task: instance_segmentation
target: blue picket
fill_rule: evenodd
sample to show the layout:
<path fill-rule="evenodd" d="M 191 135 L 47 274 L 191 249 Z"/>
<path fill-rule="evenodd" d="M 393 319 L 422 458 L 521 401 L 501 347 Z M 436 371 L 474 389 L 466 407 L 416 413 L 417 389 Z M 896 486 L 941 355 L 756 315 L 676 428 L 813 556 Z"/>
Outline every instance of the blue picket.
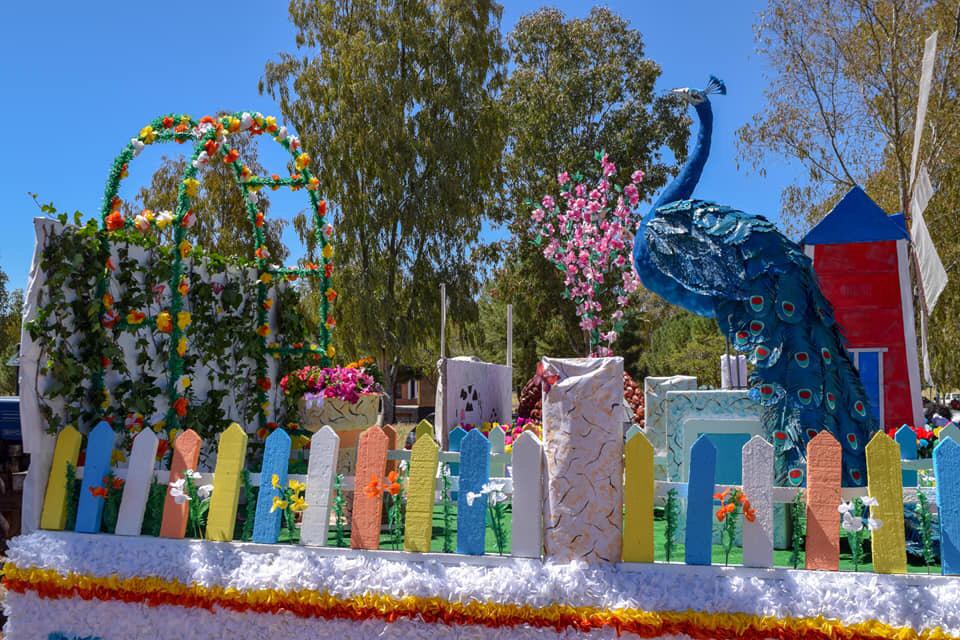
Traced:
<path fill-rule="evenodd" d="M 916 435 L 908 425 L 903 425 L 895 433 L 895 440 L 900 448 L 900 458 L 903 460 L 916 460 L 918 455 L 917 440 Z M 902 486 L 909 487 L 917 486 L 917 472 L 912 470 L 906 470 L 902 472 Z"/>
<path fill-rule="evenodd" d="M 710 565 L 712 553 L 713 500 L 717 453 L 716 448 L 707 435 L 701 435 L 691 448 L 688 487 L 685 538 L 685 563 L 692 565 Z"/>
<path fill-rule="evenodd" d="M 86 451 L 83 475 L 76 518 L 75 531 L 82 533 L 96 533 L 100 532 L 105 497 L 93 495 L 93 489 L 104 488 L 104 478 L 110 470 L 111 457 L 115 440 L 115 434 L 111 426 L 105 422 L 101 422 L 89 433 Z"/>
<path fill-rule="evenodd" d="M 960 444 L 952 439 L 944 439 L 934 448 L 933 461 L 936 484 L 936 497 L 940 527 L 940 545 L 942 574 L 947 575 L 960 575 Z"/>
<path fill-rule="evenodd" d="M 468 492 L 478 494 L 489 479 L 489 467 L 490 449 L 489 440 L 478 430 L 474 429 L 465 436 L 460 444 L 461 460 L 460 466 L 457 529 L 457 553 L 483 556 L 485 544 L 487 494 L 474 499 L 471 506 L 468 501 Z"/>
<path fill-rule="evenodd" d="M 271 513 L 274 497 L 281 497 L 281 489 L 287 486 L 288 466 L 291 448 L 291 440 L 285 429 L 277 429 L 266 439 L 262 465 L 260 488 L 257 501 L 252 540 L 259 543 L 276 543 L 280 534 L 282 511 L 278 509 Z M 278 477 L 279 489 L 272 487 L 272 477 L 275 473 Z"/>

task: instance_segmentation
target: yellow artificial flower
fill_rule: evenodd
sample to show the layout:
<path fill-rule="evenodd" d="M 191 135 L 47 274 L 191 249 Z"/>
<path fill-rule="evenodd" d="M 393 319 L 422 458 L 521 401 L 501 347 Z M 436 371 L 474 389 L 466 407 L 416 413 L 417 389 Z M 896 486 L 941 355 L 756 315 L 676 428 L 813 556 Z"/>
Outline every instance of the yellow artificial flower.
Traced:
<path fill-rule="evenodd" d="M 105 409 L 109 408 L 111 401 L 109 390 L 105 388 L 103 391 L 103 399 L 101 403 L 101 408 Z"/>
<path fill-rule="evenodd" d="M 334 250 L 332 244 L 328 244 L 322 249 L 322 254 L 324 258 L 329 259 L 334 255 Z"/>
<path fill-rule="evenodd" d="M 199 181 L 193 178 L 187 178 L 183 183 L 185 188 L 186 194 L 190 197 L 196 197 L 198 193 L 200 184 Z"/>
<path fill-rule="evenodd" d="M 171 443 L 175 443 L 176 439 L 179 434 L 180 430 L 175 428 L 176 429 L 171 429 L 169 433 L 168 434 L 168 441 Z"/>
<path fill-rule="evenodd" d="M 145 144 L 150 144 L 155 141 L 156 137 L 156 133 L 151 125 L 147 125 L 140 130 L 139 137 Z"/>
<path fill-rule="evenodd" d="M 152 429 L 155 433 L 159 433 L 165 429 L 166 425 L 165 420 L 161 420 L 152 425 Z"/>
<path fill-rule="evenodd" d="M 266 127 L 268 130 L 276 127 L 276 118 L 273 116 L 266 116 L 265 121 Z"/>
<path fill-rule="evenodd" d="M 125 462 L 127 458 L 123 451 L 117 449 L 113 449 L 111 456 L 111 465 L 114 466 L 122 462 Z"/>
<path fill-rule="evenodd" d="M 190 242 L 184 239 L 180 242 L 179 248 L 180 254 L 182 259 L 186 259 L 190 254 L 192 250 L 192 246 Z"/>
<path fill-rule="evenodd" d="M 156 316 L 156 326 L 158 331 L 165 333 L 170 333 L 172 330 L 172 318 L 169 312 L 163 311 Z"/>
<path fill-rule="evenodd" d="M 186 311 L 179 311 L 177 317 L 177 325 L 181 331 L 185 330 L 192 322 L 192 317 L 190 312 Z"/>
<path fill-rule="evenodd" d="M 272 486 L 275 490 L 279 488 L 279 478 L 278 474 L 273 474 L 271 478 L 271 482 Z"/>
<path fill-rule="evenodd" d="M 294 496 L 291 501 L 290 507 L 292 511 L 297 512 L 301 512 L 305 510 L 308 506 L 305 502 L 304 496 Z"/>
<path fill-rule="evenodd" d="M 229 131 L 234 132 L 239 130 L 241 122 L 238 118 L 234 117 L 230 117 L 228 121 L 227 127 Z"/>
<path fill-rule="evenodd" d="M 278 509 L 286 509 L 288 505 L 288 502 L 278 497 L 274 497 L 272 505 L 270 511 L 271 514 Z"/>
<path fill-rule="evenodd" d="M 296 168 L 299 170 L 305 169 L 309 164 L 310 160 L 310 156 L 305 152 L 298 155 L 295 161 Z"/>
<path fill-rule="evenodd" d="M 326 353 L 329 358 L 334 358 L 336 353 L 336 352 L 335 348 L 331 345 L 330 344 L 327 348 Z"/>
<path fill-rule="evenodd" d="M 290 489 L 295 492 L 299 492 L 305 490 L 305 485 L 299 481 L 291 479 L 288 484 L 289 488 Z"/>
<path fill-rule="evenodd" d="M 185 375 L 180 378 L 179 383 L 181 387 L 185 390 L 191 387 L 191 379 Z"/>
<path fill-rule="evenodd" d="M 105 293 L 102 298 L 102 303 L 105 309 L 109 309 L 113 308 L 114 300 L 113 296 L 109 293 Z"/>
<path fill-rule="evenodd" d="M 267 285 L 271 284 L 273 278 L 271 273 L 263 273 L 259 278 L 259 280 L 262 284 Z"/>
<path fill-rule="evenodd" d="M 940 434 L 941 430 L 942 432 L 943 427 L 935 427 L 933 430 L 934 435 L 938 440 L 940 436 Z"/>
<path fill-rule="evenodd" d="M 178 286 L 178 290 L 182 296 L 186 296 L 189 291 L 189 283 L 186 278 L 182 278 Z"/>
<path fill-rule="evenodd" d="M 180 357 L 184 356 L 187 350 L 188 343 L 186 337 L 181 337 L 178 342 L 177 348 L 177 352 Z"/>

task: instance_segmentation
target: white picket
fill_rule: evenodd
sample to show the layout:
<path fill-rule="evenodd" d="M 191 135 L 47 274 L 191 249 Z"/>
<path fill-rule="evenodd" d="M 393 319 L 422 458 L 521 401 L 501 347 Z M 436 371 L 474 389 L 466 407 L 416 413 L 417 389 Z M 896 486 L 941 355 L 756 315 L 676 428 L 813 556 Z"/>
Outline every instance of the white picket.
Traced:
<path fill-rule="evenodd" d="M 543 529 L 541 517 L 543 507 L 542 486 L 543 454 L 541 441 L 529 432 L 525 432 L 513 443 L 513 453 L 512 472 L 513 482 L 512 513 L 512 555 L 518 557 L 541 558 L 543 546 Z"/>
<path fill-rule="evenodd" d="M 644 430 L 640 426 L 636 424 L 632 424 L 627 430 L 624 438 L 625 442 L 630 440 L 635 434 L 640 433 L 644 433 Z"/>
<path fill-rule="evenodd" d="M 958 427 L 956 423 L 952 422 L 941 430 L 938 440 L 942 441 L 949 438 L 959 443 L 960 443 L 960 427 Z"/>
<path fill-rule="evenodd" d="M 773 473 L 774 457 L 773 446 L 760 436 L 756 435 L 742 447 L 743 491 L 756 514 L 755 522 L 748 522 L 744 517 L 743 528 L 743 565 L 750 567 L 772 567 L 773 553 Z"/>
<path fill-rule="evenodd" d="M 491 429 L 488 435 L 488 439 L 490 444 L 490 454 L 505 453 L 505 434 L 502 428 L 498 426 Z M 490 477 L 500 477 L 506 475 L 506 465 L 502 457 L 495 456 L 491 455 L 490 464 Z"/>
<path fill-rule="evenodd" d="M 157 450 L 159 441 L 152 429 L 147 428 L 142 430 L 134 439 L 131 452 L 115 531 L 117 535 L 138 536 L 140 535 L 155 464 Z"/>
<path fill-rule="evenodd" d="M 300 542 L 304 545 L 322 546 L 326 544 L 328 531 L 331 500 L 336 475 L 337 459 L 340 438 L 328 424 L 314 434 L 311 440 L 306 486 L 305 500 L 307 507 L 303 514 Z"/>

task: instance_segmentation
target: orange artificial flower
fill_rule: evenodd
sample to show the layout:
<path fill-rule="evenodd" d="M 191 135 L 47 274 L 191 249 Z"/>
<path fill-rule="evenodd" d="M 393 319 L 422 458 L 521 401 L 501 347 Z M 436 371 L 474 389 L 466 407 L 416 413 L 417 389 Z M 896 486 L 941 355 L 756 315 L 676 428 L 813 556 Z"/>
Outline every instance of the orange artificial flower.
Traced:
<path fill-rule="evenodd" d="M 387 477 L 389 483 L 396 483 L 399 477 L 399 476 L 398 472 L 394 470 L 395 471 L 390 471 Z"/>
<path fill-rule="evenodd" d="M 122 229 L 126 223 L 121 212 L 115 210 L 107 216 L 106 220 L 107 230 L 110 231 L 116 231 Z"/>
<path fill-rule="evenodd" d="M 212 139 L 205 142 L 204 148 L 210 158 L 214 157 L 219 149 L 219 144 L 214 140 Z"/>
<path fill-rule="evenodd" d="M 109 293 L 105 293 L 102 298 L 102 303 L 105 308 L 108 309 L 112 308 L 114 303 L 114 297 Z"/>
<path fill-rule="evenodd" d="M 235 149 L 230 149 L 224 157 L 224 163 L 232 163 L 236 161 L 239 157 L 239 152 Z"/>
<path fill-rule="evenodd" d="M 365 495 L 371 498 L 375 498 L 379 497 L 382 492 L 379 481 L 375 475 L 372 475 L 370 482 L 366 486 L 364 490 Z"/>
<path fill-rule="evenodd" d="M 178 286 L 178 290 L 181 295 L 185 296 L 188 294 L 190 287 L 188 280 L 186 278 L 182 278 Z"/>
<path fill-rule="evenodd" d="M 188 400 L 184 397 L 179 397 L 174 403 L 174 409 L 178 416 L 182 418 L 186 416 L 188 407 Z"/>
<path fill-rule="evenodd" d="M 316 190 L 319 185 L 319 179 L 315 177 L 311 177 L 308 183 L 306 188 L 309 190 Z"/>
<path fill-rule="evenodd" d="M 256 258 L 262 260 L 268 259 L 270 255 L 266 245 L 262 245 L 256 249 L 255 254 Z"/>
<path fill-rule="evenodd" d="M 388 488 L 387 487 L 387 492 L 389 492 L 391 496 L 396 496 L 401 492 L 401 487 L 398 483 L 394 482 L 394 483 L 390 484 Z"/>
<path fill-rule="evenodd" d="M 189 126 L 186 124 L 182 123 L 175 126 L 174 130 L 176 134 L 188 134 Z M 182 135 L 178 135 L 175 139 L 177 142 L 182 144 L 186 140 Z"/>
<path fill-rule="evenodd" d="M 158 443 L 157 451 L 156 455 L 156 459 L 160 460 L 165 454 L 169 448 L 169 444 L 167 440 L 160 440 Z"/>
<path fill-rule="evenodd" d="M 264 310 L 269 311 L 272 309 L 273 304 L 273 300 L 268 298 L 263 301 L 262 306 Z"/>
<path fill-rule="evenodd" d="M 268 436 L 270 432 L 266 427 L 261 427 L 256 431 L 256 435 L 259 440 L 265 440 Z"/>
<path fill-rule="evenodd" d="M 144 313 L 138 310 L 132 310 L 127 314 L 126 318 L 127 324 L 135 326 L 141 324 L 145 320 L 146 316 Z"/>
<path fill-rule="evenodd" d="M 328 329 L 331 329 L 336 326 L 336 321 L 334 317 L 332 316 L 328 316 L 325 323 Z"/>
<path fill-rule="evenodd" d="M 114 478 L 112 481 L 112 487 L 114 490 L 118 490 L 122 489 L 124 484 L 124 480 L 120 478 Z"/>
<path fill-rule="evenodd" d="M 328 302 L 332 303 L 336 300 L 337 296 L 337 292 L 332 288 L 328 288 L 325 293 L 326 299 L 327 297 Z"/>
<path fill-rule="evenodd" d="M 257 330 L 258 335 L 263 338 L 267 337 L 270 333 L 270 329 L 267 324 L 263 324 Z"/>
<path fill-rule="evenodd" d="M 320 216 L 324 216 L 327 210 L 327 205 L 326 200 L 320 200 L 317 207 L 317 212 Z"/>
<path fill-rule="evenodd" d="M 164 311 L 156 316 L 156 326 L 159 331 L 163 333 L 171 333 L 173 328 L 172 318 L 169 312 Z"/>
<path fill-rule="evenodd" d="M 261 212 L 256 213 L 255 222 L 256 227 L 263 227 L 265 223 L 264 220 L 264 214 Z"/>
<path fill-rule="evenodd" d="M 278 181 L 282 178 L 277 174 L 272 174 L 270 178 L 274 181 Z M 271 189 L 275 191 L 280 188 L 281 184 L 271 184 Z"/>
<path fill-rule="evenodd" d="M 89 489 L 94 498 L 99 497 L 106 498 L 108 495 L 108 490 L 104 487 L 90 487 Z"/>
<path fill-rule="evenodd" d="M 729 489 L 726 489 L 722 491 L 722 492 L 714 494 L 713 497 L 715 500 L 724 501 L 729 493 Z"/>

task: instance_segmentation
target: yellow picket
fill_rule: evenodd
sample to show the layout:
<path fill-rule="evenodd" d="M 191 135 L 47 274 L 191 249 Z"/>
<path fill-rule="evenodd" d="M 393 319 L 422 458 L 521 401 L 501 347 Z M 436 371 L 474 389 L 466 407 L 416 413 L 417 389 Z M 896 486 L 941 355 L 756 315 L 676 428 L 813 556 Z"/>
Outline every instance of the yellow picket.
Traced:
<path fill-rule="evenodd" d="M 407 484 L 407 505 L 406 512 L 404 550 L 414 552 L 429 552 L 432 534 L 432 521 L 436 476 L 439 459 L 439 448 L 432 436 L 418 438 L 411 451 L 410 475 Z"/>
<path fill-rule="evenodd" d="M 433 436 L 434 434 L 434 428 L 432 424 L 428 421 L 424 419 L 420 421 L 417 425 L 415 429 L 415 440 L 419 440 L 422 435 L 427 434 Z"/>
<path fill-rule="evenodd" d="M 877 501 L 878 505 L 870 508 L 870 516 L 882 522 L 881 527 L 871 532 L 874 570 L 878 573 L 906 573 L 906 556 L 902 480 L 899 445 L 882 431 L 878 431 L 865 448 L 867 466 L 868 494 Z"/>
<path fill-rule="evenodd" d="M 247 435 L 237 423 L 233 423 L 222 433 L 219 443 L 214 478 L 214 489 L 209 505 L 206 536 L 210 541 L 233 541 L 240 489 L 248 439 Z"/>
<path fill-rule="evenodd" d="M 67 513 L 67 485 L 66 476 L 68 464 L 77 465 L 83 436 L 72 426 L 68 426 L 59 433 L 56 441 L 50 474 L 47 485 L 41 517 L 40 528 L 50 530 L 62 530 L 66 527 Z"/>
<path fill-rule="evenodd" d="M 654 484 L 654 449 L 644 434 L 638 432 L 633 434 L 625 444 L 625 502 L 626 512 L 624 526 L 622 558 L 624 562 L 654 562 L 653 520 Z"/>

